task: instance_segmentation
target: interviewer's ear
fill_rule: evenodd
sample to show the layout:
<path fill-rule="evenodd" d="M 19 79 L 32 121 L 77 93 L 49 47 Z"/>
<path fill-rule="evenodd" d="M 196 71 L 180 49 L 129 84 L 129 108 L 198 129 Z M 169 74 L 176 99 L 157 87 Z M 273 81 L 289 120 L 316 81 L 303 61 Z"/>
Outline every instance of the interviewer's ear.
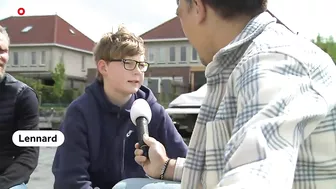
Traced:
<path fill-rule="evenodd" d="M 206 14 L 206 7 L 204 3 L 203 4 L 202 0 L 193 0 L 193 5 L 191 6 L 195 6 L 196 16 L 197 23 L 199 24 L 205 20 Z"/>

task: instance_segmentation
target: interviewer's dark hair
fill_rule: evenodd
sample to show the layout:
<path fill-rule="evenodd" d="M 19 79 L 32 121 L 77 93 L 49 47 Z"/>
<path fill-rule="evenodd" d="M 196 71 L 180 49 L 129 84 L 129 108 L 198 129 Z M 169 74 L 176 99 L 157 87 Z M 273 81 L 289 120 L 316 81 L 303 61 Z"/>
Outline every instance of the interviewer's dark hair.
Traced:
<path fill-rule="evenodd" d="M 254 17 L 267 9 L 267 0 L 202 0 L 203 3 L 208 5 L 212 8 L 222 17 L 226 19 L 231 18 L 242 15 Z M 191 6 L 193 0 L 186 0 Z"/>

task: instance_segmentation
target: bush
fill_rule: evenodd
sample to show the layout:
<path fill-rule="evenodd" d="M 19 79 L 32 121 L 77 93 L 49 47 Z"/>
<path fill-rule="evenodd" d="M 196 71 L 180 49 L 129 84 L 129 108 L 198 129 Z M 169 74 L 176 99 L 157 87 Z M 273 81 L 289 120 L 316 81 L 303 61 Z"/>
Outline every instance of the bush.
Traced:
<path fill-rule="evenodd" d="M 63 90 L 63 94 L 59 97 L 54 93 L 54 89 L 55 90 L 53 86 L 45 85 L 42 84 L 41 80 L 20 75 L 13 75 L 16 79 L 25 83 L 32 88 L 33 88 L 39 97 L 40 104 L 53 104 L 53 106 L 57 106 L 57 104 L 65 105 L 66 106 L 71 103 L 74 99 L 81 95 L 81 91 L 77 89 L 69 89 Z"/>
<path fill-rule="evenodd" d="M 53 87 L 51 86 L 44 86 L 42 89 L 42 104 L 70 104 L 74 99 L 78 97 L 81 93 L 78 89 L 65 89 L 61 97 L 59 99 L 53 92 Z"/>

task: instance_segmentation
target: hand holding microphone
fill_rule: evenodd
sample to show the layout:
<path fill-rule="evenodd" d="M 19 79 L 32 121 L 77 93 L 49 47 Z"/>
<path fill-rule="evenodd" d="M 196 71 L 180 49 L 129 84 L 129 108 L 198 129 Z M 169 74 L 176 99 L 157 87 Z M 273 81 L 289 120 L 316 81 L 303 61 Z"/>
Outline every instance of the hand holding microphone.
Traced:
<path fill-rule="evenodd" d="M 137 128 L 138 143 L 135 146 L 136 150 L 135 151 L 135 161 L 139 164 L 143 166 L 143 168 L 147 175 L 151 176 L 153 178 L 159 178 L 162 167 L 168 159 L 165 148 L 160 142 L 153 138 L 149 137 L 148 128 L 148 124 L 152 118 L 151 110 L 147 102 L 143 99 L 137 99 L 133 104 L 131 108 L 130 116 L 133 123 Z M 146 135 L 146 137 L 143 136 Z"/>
<path fill-rule="evenodd" d="M 138 141 L 141 149 L 143 150 L 143 155 L 147 157 L 148 159 L 148 146 L 144 143 L 143 138 L 143 137 L 145 133 L 148 137 L 149 135 L 148 129 L 148 125 L 150 122 L 152 117 L 152 113 L 149 105 L 146 100 L 142 99 L 138 99 L 133 102 L 132 108 L 131 106 L 130 116 L 133 123 L 136 126 L 137 130 Z"/>

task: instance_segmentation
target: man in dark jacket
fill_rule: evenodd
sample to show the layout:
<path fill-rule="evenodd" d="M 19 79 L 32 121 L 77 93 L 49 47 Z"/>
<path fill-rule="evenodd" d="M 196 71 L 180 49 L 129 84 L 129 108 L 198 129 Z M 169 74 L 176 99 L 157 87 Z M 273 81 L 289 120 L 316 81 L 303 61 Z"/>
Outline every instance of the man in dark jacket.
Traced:
<path fill-rule="evenodd" d="M 150 89 L 142 85 L 144 78 L 144 73 L 148 67 L 144 57 L 144 45 L 142 39 L 133 35 L 124 28 L 120 28 L 116 33 L 107 33 L 99 42 L 94 50 L 94 54 L 98 72 L 98 78 L 94 83 L 87 87 L 84 94 L 74 101 L 69 106 L 64 120 L 61 126 L 61 131 L 64 133 L 65 139 L 64 143 L 58 149 L 55 156 L 53 167 L 53 172 L 55 176 L 54 189 L 91 189 L 97 187 L 101 189 L 110 189 L 119 181 L 126 178 L 147 177 L 142 167 L 135 162 L 134 157 L 134 145 L 138 142 L 137 131 L 130 118 L 130 109 L 134 101 L 139 98 L 144 99 L 148 102 L 152 112 L 152 118 L 148 127 L 149 131 L 149 135 L 160 141 L 164 146 L 169 157 L 173 158 L 181 156 L 186 157 L 187 147 L 181 136 L 177 131 L 171 119 L 164 109 L 157 101 Z"/>
<path fill-rule="evenodd" d="M 38 147 L 19 147 L 15 145 L 12 140 L 12 136 L 16 130 L 37 130 L 38 128 L 39 117 L 38 110 L 38 100 L 34 91 L 25 84 L 17 80 L 12 76 L 4 72 L 8 61 L 8 54 L 9 38 L 5 29 L 0 26 L 0 189 L 24 189 L 32 173 L 35 169 L 38 163 L 39 149 Z"/>

